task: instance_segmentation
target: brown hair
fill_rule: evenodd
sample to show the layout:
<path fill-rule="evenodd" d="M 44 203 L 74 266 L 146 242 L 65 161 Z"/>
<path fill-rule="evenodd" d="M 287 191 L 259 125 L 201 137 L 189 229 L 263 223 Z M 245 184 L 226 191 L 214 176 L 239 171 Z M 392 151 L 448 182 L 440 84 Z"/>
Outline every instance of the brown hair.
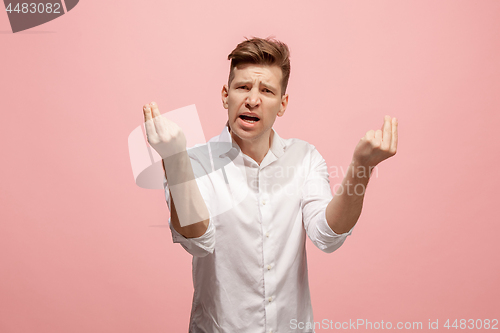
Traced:
<path fill-rule="evenodd" d="M 284 43 L 274 39 L 268 38 L 264 39 L 255 37 L 242 42 L 228 55 L 228 60 L 231 60 L 230 73 L 229 75 L 228 88 L 234 78 L 234 68 L 243 64 L 250 64 L 267 65 L 271 66 L 275 65 L 280 67 L 282 72 L 281 95 L 284 95 L 286 90 L 290 74 L 290 53 L 287 45 Z"/>

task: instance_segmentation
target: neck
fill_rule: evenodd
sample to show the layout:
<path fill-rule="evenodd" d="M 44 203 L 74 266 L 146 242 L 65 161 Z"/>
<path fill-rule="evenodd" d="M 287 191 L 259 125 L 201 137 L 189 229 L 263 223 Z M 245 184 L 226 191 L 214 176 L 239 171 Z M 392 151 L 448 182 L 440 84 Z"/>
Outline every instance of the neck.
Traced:
<path fill-rule="evenodd" d="M 230 127 L 229 130 L 233 140 L 237 143 L 243 153 L 251 158 L 255 161 L 260 165 L 260 164 L 268 152 L 270 148 L 274 134 L 274 132 L 271 128 L 268 133 L 266 133 L 255 140 L 251 141 L 243 140 L 230 131 Z"/>

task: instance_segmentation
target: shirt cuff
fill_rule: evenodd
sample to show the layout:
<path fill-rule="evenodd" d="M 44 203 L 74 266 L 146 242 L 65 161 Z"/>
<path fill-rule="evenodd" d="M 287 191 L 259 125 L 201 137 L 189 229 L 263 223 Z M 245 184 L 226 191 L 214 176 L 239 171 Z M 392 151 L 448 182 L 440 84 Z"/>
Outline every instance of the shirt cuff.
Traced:
<path fill-rule="evenodd" d="M 171 223 L 171 219 L 169 217 L 169 224 L 172 234 L 172 238 L 174 243 L 180 243 L 183 248 L 191 254 L 195 256 L 204 256 L 210 253 L 213 253 L 215 244 L 215 227 L 211 217 L 210 219 L 208 227 L 204 234 L 199 237 L 193 238 L 187 238 L 182 235 L 175 230 Z"/>
<path fill-rule="evenodd" d="M 325 217 L 319 221 L 319 229 L 322 234 L 327 237 L 331 237 L 335 238 L 340 237 L 346 237 L 350 235 L 351 235 L 352 231 L 354 228 L 354 226 L 347 232 L 340 234 L 338 234 L 332 230 L 327 221 Z"/>
<path fill-rule="evenodd" d="M 327 223 L 326 216 L 322 216 L 322 218 L 318 219 L 316 226 L 317 237 L 316 238 L 316 244 L 318 248 L 324 252 L 329 253 L 333 252 L 339 248 L 343 244 L 347 237 L 347 236 L 351 235 L 354 225 L 347 233 L 338 234 L 333 231 Z"/>

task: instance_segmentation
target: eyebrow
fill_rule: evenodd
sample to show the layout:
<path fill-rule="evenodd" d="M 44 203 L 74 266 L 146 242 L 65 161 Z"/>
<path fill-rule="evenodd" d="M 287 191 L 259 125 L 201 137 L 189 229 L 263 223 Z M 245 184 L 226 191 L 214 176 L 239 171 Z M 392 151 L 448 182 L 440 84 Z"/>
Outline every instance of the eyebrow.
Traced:
<path fill-rule="evenodd" d="M 261 82 L 260 85 L 271 90 L 277 90 L 277 88 L 272 85 L 271 85 L 267 83 Z M 253 82 L 251 81 L 236 81 L 235 84 L 235 86 L 245 85 L 249 84 L 253 84 Z"/>

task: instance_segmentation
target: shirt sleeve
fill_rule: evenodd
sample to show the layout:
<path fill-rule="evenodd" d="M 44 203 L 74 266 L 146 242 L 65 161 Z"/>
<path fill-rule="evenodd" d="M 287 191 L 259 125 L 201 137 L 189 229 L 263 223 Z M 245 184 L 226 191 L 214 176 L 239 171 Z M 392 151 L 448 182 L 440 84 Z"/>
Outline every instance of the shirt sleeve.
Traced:
<path fill-rule="evenodd" d="M 186 238 L 175 230 L 171 222 L 171 217 L 168 221 L 170 229 L 172 233 L 172 238 L 174 243 L 179 243 L 187 252 L 196 257 L 203 257 L 209 254 L 213 253 L 215 245 L 215 227 L 210 209 L 207 204 L 210 218 L 208 227 L 204 234 L 199 237 L 193 238 Z M 165 191 L 165 196 L 168 208 L 171 212 L 170 192 L 168 184 L 164 173 L 163 178 L 163 183 Z M 197 178 L 197 184 L 199 188 L 200 192 L 206 203 L 208 202 L 206 199 L 206 193 Z M 192 158 L 190 163 L 196 163 Z"/>
<path fill-rule="evenodd" d="M 303 224 L 308 236 L 315 246 L 324 252 L 329 253 L 333 252 L 339 248 L 344 242 L 347 236 L 351 235 L 353 228 L 346 233 L 338 234 L 333 231 L 328 224 L 326 218 L 326 207 L 333 198 L 330 186 L 329 177 L 326 162 L 317 150 L 314 148 L 311 153 L 309 170 L 308 170 L 302 192 L 302 198 L 301 202 L 302 210 Z"/>

